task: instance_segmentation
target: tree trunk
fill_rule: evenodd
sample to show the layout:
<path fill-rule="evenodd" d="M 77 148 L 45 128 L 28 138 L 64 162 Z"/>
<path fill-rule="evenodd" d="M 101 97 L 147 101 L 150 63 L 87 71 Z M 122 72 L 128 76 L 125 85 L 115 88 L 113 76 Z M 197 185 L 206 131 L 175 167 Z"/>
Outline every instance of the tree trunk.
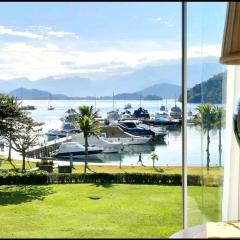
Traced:
<path fill-rule="evenodd" d="M 210 154 L 209 147 L 210 141 L 209 130 L 207 130 L 207 151 L 206 149 L 207 153 L 207 169 L 209 172 L 210 160 Z"/>
<path fill-rule="evenodd" d="M 86 174 L 87 165 L 87 161 L 88 149 L 88 145 L 87 136 L 84 136 L 85 140 L 85 161 L 84 170 L 84 174 Z"/>
<path fill-rule="evenodd" d="M 22 171 L 25 172 L 26 171 L 25 168 L 25 151 L 23 151 L 22 154 L 23 163 L 22 164 Z"/>
<path fill-rule="evenodd" d="M 16 169 L 15 165 L 12 163 L 11 155 L 12 145 L 11 135 L 10 134 L 9 147 L 8 154 L 8 158 L 7 159 L 14 169 Z"/>
<path fill-rule="evenodd" d="M 155 168 L 155 160 L 153 160 L 153 168 Z"/>
<path fill-rule="evenodd" d="M 219 129 L 219 167 L 221 167 L 221 163 L 222 151 L 221 135 L 221 126 Z"/>

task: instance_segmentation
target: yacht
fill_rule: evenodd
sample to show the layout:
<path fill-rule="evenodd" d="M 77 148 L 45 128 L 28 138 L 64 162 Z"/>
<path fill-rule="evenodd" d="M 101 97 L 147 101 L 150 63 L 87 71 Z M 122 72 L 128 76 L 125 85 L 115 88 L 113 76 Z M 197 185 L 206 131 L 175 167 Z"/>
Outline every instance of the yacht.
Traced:
<path fill-rule="evenodd" d="M 107 119 L 110 121 L 117 121 L 121 119 L 121 114 L 120 116 L 119 111 L 116 110 L 115 112 L 114 110 L 112 111 L 107 113 Z"/>
<path fill-rule="evenodd" d="M 55 109 L 51 104 L 48 108 L 48 110 L 54 110 Z"/>
<path fill-rule="evenodd" d="M 132 109 L 132 105 L 129 103 L 125 105 L 124 108 L 124 109 L 128 110 L 126 109 Z"/>
<path fill-rule="evenodd" d="M 164 112 L 156 112 L 153 117 L 149 120 L 143 120 L 143 124 L 144 123 L 151 125 L 153 125 L 168 126 L 166 127 L 172 126 L 176 126 L 180 124 L 181 122 L 177 119 L 175 119 L 169 115 L 166 111 L 162 111 Z"/>
<path fill-rule="evenodd" d="M 138 121 L 130 120 L 132 121 L 120 121 L 118 122 L 121 129 L 122 127 L 123 131 L 127 132 L 134 135 L 141 136 L 152 136 L 153 139 L 157 139 L 161 137 L 163 137 L 168 134 L 167 133 L 166 131 L 164 132 L 156 131 L 152 129 L 154 128 L 148 127 L 146 124 L 140 125 L 139 126 L 140 122 Z"/>
<path fill-rule="evenodd" d="M 108 126 L 102 126 L 101 129 L 101 137 L 102 137 L 108 141 L 111 142 L 119 142 L 123 144 L 124 145 L 140 145 L 145 144 L 151 140 L 152 138 L 152 136 L 147 137 L 145 136 L 139 136 L 133 135 L 129 133 L 125 132 L 117 125 L 112 125 Z"/>
<path fill-rule="evenodd" d="M 55 157 L 70 158 L 71 156 L 74 158 L 84 158 L 85 156 L 85 147 L 77 142 L 65 142 L 67 143 L 62 143 L 56 153 L 51 156 Z M 96 156 L 104 151 L 103 150 L 103 149 L 96 147 L 88 147 L 88 156 Z"/>
<path fill-rule="evenodd" d="M 53 130 L 49 130 L 46 135 L 47 135 L 49 141 L 53 140 L 57 138 L 62 138 L 67 136 L 67 133 L 61 130 L 57 130 L 51 129 Z"/>
<path fill-rule="evenodd" d="M 180 119 L 182 117 L 182 113 L 181 108 L 179 108 L 175 103 L 175 106 L 171 108 L 170 116 L 174 118 L 175 119 Z"/>
<path fill-rule="evenodd" d="M 32 105 L 26 105 L 28 106 L 23 106 L 21 107 L 23 111 L 24 110 L 36 110 L 36 107 Z"/>
<path fill-rule="evenodd" d="M 123 148 L 123 144 L 118 142 L 110 142 L 100 136 L 92 136 L 88 137 L 88 142 L 89 146 L 95 146 L 103 149 L 103 153 L 111 153 L 120 152 Z M 72 136 L 72 142 L 77 142 L 81 144 L 85 144 L 85 140 L 83 134 L 79 134 Z"/>
<path fill-rule="evenodd" d="M 134 114 L 134 117 L 142 119 L 149 119 L 150 117 L 149 113 L 147 112 L 149 111 L 141 107 L 139 108 L 138 109 L 134 111 L 133 116 Z"/>
<path fill-rule="evenodd" d="M 63 128 L 61 128 L 63 132 L 67 133 L 71 133 L 78 132 L 79 130 L 73 123 L 69 122 L 63 122 L 62 127 Z"/>
<path fill-rule="evenodd" d="M 64 114 L 63 117 L 60 118 L 61 121 L 66 122 L 73 122 L 77 120 L 78 114 L 76 110 L 72 108 L 68 109 Z"/>

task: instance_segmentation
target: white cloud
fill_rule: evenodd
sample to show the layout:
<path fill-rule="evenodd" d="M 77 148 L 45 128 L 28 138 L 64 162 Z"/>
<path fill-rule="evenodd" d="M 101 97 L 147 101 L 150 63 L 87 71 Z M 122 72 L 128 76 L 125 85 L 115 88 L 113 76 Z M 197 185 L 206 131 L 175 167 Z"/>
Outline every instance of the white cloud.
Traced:
<path fill-rule="evenodd" d="M 42 35 L 33 33 L 28 31 L 18 31 L 14 30 L 11 28 L 3 26 L 0 26 L 0 35 L 7 35 L 19 37 L 23 37 L 32 39 L 36 39 L 40 40 L 47 39 L 47 37 Z"/>
<path fill-rule="evenodd" d="M 71 32 L 57 31 L 48 31 L 47 34 L 51 36 L 60 37 L 58 38 L 66 37 L 70 36 L 78 38 L 78 37 L 75 33 Z"/>
<path fill-rule="evenodd" d="M 174 26 L 171 22 L 164 20 L 160 17 L 154 17 L 149 19 L 151 20 L 149 21 L 156 22 L 160 23 L 169 27 L 173 27 Z"/>
<path fill-rule="evenodd" d="M 53 76 L 57 76 L 71 74 L 79 75 L 83 74 L 98 73 L 114 74 L 119 69 L 134 69 L 155 63 L 163 63 L 167 61 L 176 60 L 181 58 L 181 52 L 180 48 L 166 49 L 151 49 L 145 48 L 145 45 L 140 46 L 140 42 L 136 44 L 140 47 L 138 51 L 135 49 L 131 51 L 122 49 L 114 50 L 85 51 L 74 48 L 69 49 L 50 43 L 37 46 L 25 43 L 7 43 L 0 45 L 0 79 L 7 79 L 19 77 L 26 77 L 33 81 L 44 77 Z M 221 46 L 219 45 L 206 45 L 202 46 L 193 46 L 188 48 L 188 58 L 212 56 L 220 56 Z"/>

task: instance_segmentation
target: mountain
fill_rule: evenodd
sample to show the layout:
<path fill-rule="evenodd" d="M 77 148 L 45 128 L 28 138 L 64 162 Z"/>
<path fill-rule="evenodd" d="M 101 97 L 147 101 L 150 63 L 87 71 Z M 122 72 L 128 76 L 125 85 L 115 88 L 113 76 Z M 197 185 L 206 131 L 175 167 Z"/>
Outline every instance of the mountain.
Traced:
<path fill-rule="evenodd" d="M 22 88 L 18 88 L 8 93 L 10 95 L 19 98 L 17 99 L 32 100 L 46 100 L 50 99 L 55 100 L 64 100 L 73 99 L 73 98 L 65 96 L 66 95 L 60 94 L 52 94 L 48 92 L 35 89 L 28 89 Z"/>
<path fill-rule="evenodd" d="M 219 104 L 224 103 L 226 102 L 225 95 L 223 89 L 227 88 L 226 87 L 226 72 L 222 73 L 220 73 L 216 75 L 215 75 L 206 81 L 201 84 L 197 84 L 192 88 L 190 88 L 187 92 L 187 96 L 188 102 L 193 103 L 208 103 Z M 181 101 L 181 95 L 178 100 Z"/>
<path fill-rule="evenodd" d="M 35 81 L 31 81 L 25 78 L 8 80 L 0 80 L 0 90 L 7 93 L 17 88 L 31 88 L 62 94 L 69 96 L 77 96 L 81 97 L 90 96 L 111 96 L 113 92 L 124 93 L 129 92 L 131 93 L 140 91 L 143 89 L 156 84 L 169 83 L 176 85 L 181 85 L 181 63 L 177 60 L 156 66 L 146 66 L 126 74 L 118 74 L 114 76 L 103 79 L 91 79 L 79 76 L 73 76 L 49 77 Z M 204 80 L 208 79 L 215 74 L 223 71 L 225 66 L 219 64 L 217 58 L 204 58 L 200 59 L 188 59 L 188 87 L 190 88 Z"/>

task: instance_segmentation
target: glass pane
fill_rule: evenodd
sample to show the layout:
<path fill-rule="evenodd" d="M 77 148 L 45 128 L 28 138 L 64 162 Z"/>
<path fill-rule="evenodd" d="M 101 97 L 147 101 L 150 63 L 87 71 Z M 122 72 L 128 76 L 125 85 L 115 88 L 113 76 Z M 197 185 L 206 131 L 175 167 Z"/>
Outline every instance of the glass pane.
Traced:
<path fill-rule="evenodd" d="M 188 225 L 192 226 L 212 221 L 220 221 L 222 218 L 222 182 L 224 162 L 225 146 L 225 116 L 224 116 L 226 100 L 226 67 L 219 62 L 224 29 L 226 10 L 226 3 L 209 3 L 188 3 L 188 106 L 188 114 L 187 141 L 188 151 L 187 155 L 188 161 Z M 192 175 L 195 175 L 201 179 L 199 186 L 195 186 Z"/>
<path fill-rule="evenodd" d="M 0 3 L 0 89 L 19 98 L 29 116 L 35 120 L 44 122 L 42 134 L 38 144 L 28 159 L 27 168 L 35 168 L 35 160 L 42 169 L 52 170 L 56 173 L 68 171 L 78 174 L 84 174 L 86 158 L 88 163 L 87 174 L 106 173 L 111 175 L 101 174 L 102 183 L 98 178 L 92 177 L 89 184 L 59 184 L 39 187 L 33 186 L 26 189 L 15 187 L 6 189 L 8 195 L 18 196 L 10 206 L 7 198 L 1 198 L 1 193 L 6 191 L 0 187 L 0 219 L 4 219 L 5 223 L 0 229 L 0 237 L 38 237 L 67 238 L 71 237 L 132 238 L 165 238 L 182 228 L 182 198 L 181 175 L 182 162 L 181 127 L 181 103 L 179 99 L 181 92 L 181 2 L 166 3 L 156 2 L 143 3 L 129 2 L 102 3 L 67 2 L 27 3 Z M 85 124 L 73 123 L 75 119 L 79 117 L 76 113 L 82 105 L 93 106 L 94 111 L 98 109 L 98 116 L 94 115 L 101 126 L 99 132 L 94 128 L 90 130 Z M 20 171 L 22 166 L 22 156 L 13 151 L 12 156 L 18 160 Z M 56 165 L 69 165 L 54 168 L 45 160 L 53 160 Z M 87 141 L 79 130 L 83 131 L 83 126 L 89 134 Z M 65 181 L 69 183 L 74 175 L 66 176 Z M 9 153 L 5 147 L 4 158 Z M 71 142 L 66 141 L 68 136 L 72 137 Z M 89 154 L 85 157 L 87 145 Z M 123 182 L 126 177 L 130 183 Z M 23 228 L 25 222 L 30 225 Z M 92 136 L 93 131 L 98 137 Z"/>

